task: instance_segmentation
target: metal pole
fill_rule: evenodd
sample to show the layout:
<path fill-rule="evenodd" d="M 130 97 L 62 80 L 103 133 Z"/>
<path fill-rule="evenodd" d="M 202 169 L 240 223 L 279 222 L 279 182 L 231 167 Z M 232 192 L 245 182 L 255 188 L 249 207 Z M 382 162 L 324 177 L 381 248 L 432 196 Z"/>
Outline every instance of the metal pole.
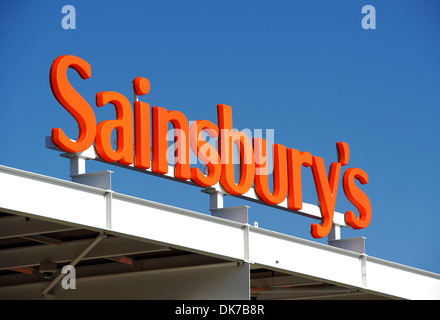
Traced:
<path fill-rule="evenodd" d="M 72 260 L 69 264 L 70 265 L 74 266 L 92 250 L 99 242 L 105 238 L 106 238 L 106 233 L 100 233 L 91 243 Z M 45 296 L 64 276 L 64 274 L 60 272 L 41 292 L 42 296 Z"/>

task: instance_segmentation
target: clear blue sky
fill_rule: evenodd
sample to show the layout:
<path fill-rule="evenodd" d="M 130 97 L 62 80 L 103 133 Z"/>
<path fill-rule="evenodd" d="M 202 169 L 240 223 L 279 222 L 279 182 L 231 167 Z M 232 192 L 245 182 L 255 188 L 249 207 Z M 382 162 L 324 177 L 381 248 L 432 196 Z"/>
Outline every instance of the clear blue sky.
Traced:
<path fill-rule="evenodd" d="M 92 78 L 82 81 L 75 72 L 68 73 L 72 83 L 91 105 L 95 105 L 95 94 L 101 91 L 117 91 L 132 99 L 132 80 L 139 75 L 151 81 L 151 92 L 143 101 L 172 110 L 181 110 L 190 120 L 205 119 L 216 122 L 216 105 L 221 103 L 233 106 L 234 128 L 275 129 L 275 142 L 323 157 L 328 165 L 336 159 L 336 141 L 348 142 L 352 151 L 348 167 L 360 167 L 368 173 L 371 182 L 361 188 L 371 197 L 373 217 L 369 228 L 358 231 L 342 230 L 342 238 L 366 236 L 367 254 L 440 274 L 440 211 L 439 207 L 440 191 L 439 111 L 440 103 L 440 3 L 436 1 L 401 0 L 265 1 L 113 1 L 57 0 L 53 1 L 1 1 L 0 6 L 0 98 L 0 164 L 69 180 L 69 162 L 45 147 L 44 140 L 55 126 L 73 135 L 76 131 L 76 122 L 54 98 L 49 86 L 49 71 L 54 58 L 71 53 L 88 61 L 92 67 Z M 197 188 L 91 161 L 87 171 L 114 170 L 113 187 L 115 191 L 208 213 L 209 198 Z M 250 204 L 250 222 L 257 221 L 261 227 L 311 240 L 310 224 L 318 221 L 229 197 L 225 199 L 225 206 Z M 61 25 L 63 5 L 74 5 L 76 9 L 76 30 L 64 30 Z M 373 5 L 376 10 L 376 30 L 364 30 L 361 25 L 363 5 Z M 304 201 L 317 204 L 317 197 L 310 171 L 304 170 Z M 98 121 L 115 118 L 115 111 L 110 107 L 93 107 Z M 340 184 L 336 211 L 354 210 L 346 200 Z"/>

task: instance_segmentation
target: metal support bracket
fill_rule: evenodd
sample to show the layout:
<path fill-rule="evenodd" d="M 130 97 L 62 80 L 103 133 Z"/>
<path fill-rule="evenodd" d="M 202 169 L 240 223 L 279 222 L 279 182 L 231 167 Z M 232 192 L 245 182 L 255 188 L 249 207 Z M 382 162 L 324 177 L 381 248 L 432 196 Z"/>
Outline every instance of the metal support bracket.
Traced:
<path fill-rule="evenodd" d="M 248 212 L 249 206 L 239 206 L 235 207 L 232 207 L 215 209 L 211 209 L 211 215 L 214 216 L 222 218 L 227 219 L 246 224 L 248 224 Z"/>
<path fill-rule="evenodd" d="M 100 171 L 96 172 L 79 174 L 71 176 L 73 182 L 79 183 L 99 188 L 107 190 L 111 190 L 111 174 L 114 172 L 110 171 L 106 170 L 107 171 Z"/>
<path fill-rule="evenodd" d="M 330 232 L 328 236 L 328 241 L 340 240 L 341 238 L 341 227 L 337 225 L 333 224 L 333 225 Z"/>
<path fill-rule="evenodd" d="M 364 237 L 358 237 L 356 238 L 341 239 L 335 240 L 329 240 L 328 243 L 329 245 L 337 247 L 351 251 L 363 254 L 365 254 L 365 242 L 366 238 Z"/>
<path fill-rule="evenodd" d="M 219 209 L 219 208 L 223 208 L 224 204 L 223 200 L 224 196 L 224 194 L 222 191 L 212 187 L 201 190 L 204 193 L 206 193 L 210 195 L 210 210 Z"/>

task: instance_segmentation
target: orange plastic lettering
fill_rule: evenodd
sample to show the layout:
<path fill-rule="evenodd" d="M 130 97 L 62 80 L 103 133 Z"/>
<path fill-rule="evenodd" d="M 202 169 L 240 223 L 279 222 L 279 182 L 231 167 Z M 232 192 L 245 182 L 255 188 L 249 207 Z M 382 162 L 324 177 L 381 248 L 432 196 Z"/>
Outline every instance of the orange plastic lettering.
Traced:
<path fill-rule="evenodd" d="M 221 104 L 217 106 L 218 116 L 218 122 L 220 131 L 219 148 L 221 160 L 222 171 L 220 181 L 223 188 L 229 193 L 233 195 L 239 195 L 247 192 L 253 186 L 255 171 L 255 162 L 253 152 L 252 144 L 248 136 L 244 133 L 240 131 L 233 131 L 232 112 L 232 108 L 229 106 Z M 241 174 L 238 185 L 235 182 L 235 176 L 233 142 L 239 147 L 241 170 Z"/>
<path fill-rule="evenodd" d="M 189 144 L 187 140 L 189 136 L 189 125 L 186 117 L 181 111 L 167 111 L 167 109 L 159 107 L 152 107 L 153 121 L 153 163 L 152 170 L 157 173 L 164 174 L 168 173 L 168 162 L 167 158 L 168 146 L 167 136 L 168 132 L 168 123 L 171 122 L 175 129 L 175 141 L 177 146 L 176 151 L 175 178 L 183 180 L 189 180 L 191 175 L 189 156 Z"/>
<path fill-rule="evenodd" d="M 301 152 L 295 149 L 287 149 L 287 154 L 289 173 L 289 187 L 288 204 L 289 208 L 294 210 L 298 210 L 302 209 L 302 205 L 303 201 L 302 196 L 302 177 L 301 170 L 302 166 L 309 167 L 312 165 L 312 155 L 308 152 Z"/>
<path fill-rule="evenodd" d="M 349 201 L 354 204 L 357 209 L 358 209 L 360 214 L 360 219 L 355 215 L 353 211 L 346 211 L 345 218 L 346 222 L 352 227 L 356 229 L 360 229 L 365 228 L 370 224 L 372 215 L 372 208 L 371 203 L 367 195 L 357 187 L 355 183 L 355 179 L 359 180 L 361 184 L 368 184 L 368 174 L 361 169 L 357 168 L 350 168 L 344 173 L 343 182 L 344 193 L 345 193 Z"/>
<path fill-rule="evenodd" d="M 113 104 L 116 108 L 117 120 L 106 120 L 99 123 L 97 127 L 97 131 L 95 145 L 97 152 L 102 159 L 109 162 L 118 162 L 122 164 L 129 165 L 133 163 L 133 112 L 129 100 L 123 95 L 117 92 L 108 91 L 104 92 L 99 92 L 96 96 L 96 103 L 99 108 L 109 103 Z M 115 128 L 117 132 L 117 149 L 115 152 L 112 147 L 112 139 L 111 135 Z"/>
<path fill-rule="evenodd" d="M 337 146 L 338 156 L 339 160 L 337 161 L 343 166 L 347 165 L 349 161 L 350 155 L 349 145 L 347 143 L 343 142 L 337 142 Z"/>
<path fill-rule="evenodd" d="M 272 194 L 269 188 L 268 168 L 267 153 L 267 143 L 265 139 L 259 138 L 253 138 L 255 162 L 256 163 L 255 180 L 255 190 L 259 198 L 266 203 L 273 205 L 281 203 L 286 198 L 288 189 L 287 165 L 286 146 L 279 144 L 274 144 L 273 149 L 274 157 L 273 192 Z"/>
<path fill-rule="evenodd" d="M 200 169 L 195 167 L 191 168 L 191 180 L 201 186 L 206 187 L 214 185 L 219 181 L 221 174 L 221 168 L 220 157 L 216 149 L 203 138 L 202 133 L 203 129 L 208 133 L 211 138 L 216 138 L 219 134 L 219 129 L 215 124 L 207 120 L 198 120 L 192 124 L 190 129 L 191 141 L 191 147 L 193 151 L 197 156 L 206 166 L 208 170 L 208 174 L 206 177 Z"/>
<path fill-rule="evenodd" d="M 335 208 L 339 181 L 341 168 L 341 163 L 335 162 L 331 164 L 330 171 L 330 176 L 328 179 L 324 161 L 321 157 L 313 156 L 312 170 L 316 188 L 320 205 L 322 216 L 322 224 L 312 224 L 311 233 L 314 238 L 321 238 L 327 236 L 331 230 Z"/>
<path fill-rule="evenodd" d="M 57 58 L 52 65 L 50 72 L 50 83 L 54 96 L 65 109 L 74 117 L 78 124 L 79 128 L 79 135 L 77 141 L 73 141 L 69 139 L 62 129 L 58 128 L 53 128 L 52 133 L 52 140 L 57 146 L 66 151 L 72 153 L 81 152 L 87 149 L 92 145 L 95 138 L 96 130 L 96 120 L 95 115 L 91 107 L 87 102 L 71 85 L 68 80 L 67 71 L 69 67 L 75 69 L 83 79 L 87 79 L 91 77 L 91 67 L 89 63 L 78 57 L 70 55 L 65 55 Z"/>
<path fill-rule="evenodd" d="M 151 145 L 150 122 L 150 105 L 147 103 L 139 101 L 135 101 L 134 105 L 135 121 L 135 167 L 142 169 L 148 169 L 151 165 Z M 137 77 L 133 82 L 133 87 L 134 91 L 137 96 L 149 94 L 150 89 L 150 83 L 148 79 L 141 77 Z"/>

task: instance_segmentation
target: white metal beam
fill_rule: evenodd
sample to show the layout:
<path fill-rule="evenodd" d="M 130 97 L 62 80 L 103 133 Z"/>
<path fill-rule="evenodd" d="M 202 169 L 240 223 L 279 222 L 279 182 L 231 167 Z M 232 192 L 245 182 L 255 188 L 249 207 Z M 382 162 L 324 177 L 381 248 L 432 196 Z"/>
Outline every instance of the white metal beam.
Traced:
<path fill-rule="evenodd" d="M 0 166 L 0 210 L 66 224 L 142 240 L 235 261 L 248 261 L 269 269 L 348 287 L 358 288 L 363 291 L 411 299 L 440 299 L 440 275 L 373 258 L 362 254 L 250 226 L 245 224 L 137 198 L 113 192 L 111 199 L 105 199 L 106 190 L 95 188 L 6 167 Z M 108 201 L 111 201 L 111 213 L 107 212 Z M 22 194 L 27 196 L 27 201 L 22 201 Z"/>

